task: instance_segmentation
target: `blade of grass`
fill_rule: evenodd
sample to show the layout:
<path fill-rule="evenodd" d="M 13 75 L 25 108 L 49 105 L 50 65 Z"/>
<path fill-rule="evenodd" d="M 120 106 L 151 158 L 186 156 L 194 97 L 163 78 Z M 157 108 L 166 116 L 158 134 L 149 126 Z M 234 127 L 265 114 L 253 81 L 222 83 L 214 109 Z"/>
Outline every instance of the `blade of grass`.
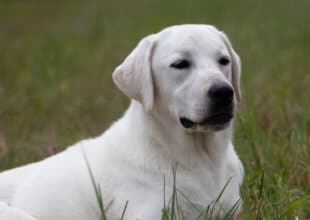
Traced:
<path fill-rule="evenodd" d="M 308 197 L 309 196 L 305 196 L 303 197 L 302 197 L 296 200 L 289 205 L 283 213 L 282 216 L 284 216 L 288 213 L 302 204 Z"/>
<path fill-rule="evenodd" d="M 92 171 L 84 149 L 82 145 L 81 147 L 83 156 L 85 160 L 85 162 L 87 166 L 88 171 L 90 175 L 91 180 L 95 193 L 96 197 L 99 207 L 101 215 L 102 220 L 107 220 L 105 212 L 102 198 L 102 194 L 101 189 L 98 183 L 98 187 L 96 184 L 95 178 Z"/>
<path fill-rule="evenodd" d="M 127 208 L 128 202 L 127 200 L 123 210 L 120 220 L 123 220 L 125 215 L 126 210 Z"/>
<path fill-rule="evenodd" d="M 166 187 L 165 176 L 164 174 L 164 180 L 163 193 L 163 209 L 166 209 L 166 200 L 165 196 L 166 192 L 166 188 L 164 187 Z"/>
<path fill-rule="evenodd" d="M 177 191 L 190 203 L 190 205 L 199 213 L 201 213 L 202 210 L 198 210 L 200 209 L 187 197 L 189 196 L 187 196 L 180 190 Z"/>
<path fill-rule="evenodd" d="M 223 218 L 224 220 L 228 219 L 232 219 L 234 214 L 240 205 L 242 200 L 243 199 L 239 198 L 232 207 L 226 214 L 224 218 Z"/>
<path fill-rule="evenodd" d="M 259 186 L 259 198 L 262 198 L 263 194 L 264 180 L 264 172 L 262 172 Z"/>
<path fill-rule="evenodd" d="M 172 197 L 171 212 L 170 219 L 173 220 L 175 219 L 175 210 L 176 194 L 176 175 L 177 167 L 177 163 L 172 167 L 173 177 L 173 188 Z"/>
<path fill-rule="evenodd" d="M 204 214 L 205 213 L 209 213 L 210 208 L 213 202 L 212 202 L 206 206 L 197 217 L 196 220 L 199 220 Z"/>
<path fill-rule="evenodd" d="M 219 201 L 228 185 L 232 178 L 231 176 L 227 181 L 217 197 L 212 205 L 211 211 L 210 214 L 212 216 L 215 209 L 215 206 Z"/>

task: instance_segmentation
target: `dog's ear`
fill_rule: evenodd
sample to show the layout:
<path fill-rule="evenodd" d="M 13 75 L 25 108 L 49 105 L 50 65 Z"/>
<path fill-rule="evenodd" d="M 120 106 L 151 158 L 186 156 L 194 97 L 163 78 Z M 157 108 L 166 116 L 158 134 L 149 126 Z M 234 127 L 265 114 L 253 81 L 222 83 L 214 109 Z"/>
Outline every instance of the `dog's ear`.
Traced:
<path fill-rule="evenodd" d="M 228 38 L 224 32 L 219 31 L 221 37 L 225 44 L 230 54 L 232 61 L 232 85 L 234 89 L 236 96 L 236 97 L 238 104 L 240 104 L 242 100 L 241 92 L 240 87 L 241 66 L 241 62 L 240 58 L 233 48 Z"/>
<path fill-rule="evenodd" d="M 151 65 L 151 61 L 154 48 L 156 41 L 156 35 L 152 34 L 144 38 L 139 42 L 137 46 L 128 56 L 123 62 L 123 63 L 116 68 L 113 74 L 113 81 L 122 92 L 129 97 L 134 99 L 141 103 L 146 111 L 150 111 L 152 109 L 154 100 L 154 94 L 153 77 Z"/>

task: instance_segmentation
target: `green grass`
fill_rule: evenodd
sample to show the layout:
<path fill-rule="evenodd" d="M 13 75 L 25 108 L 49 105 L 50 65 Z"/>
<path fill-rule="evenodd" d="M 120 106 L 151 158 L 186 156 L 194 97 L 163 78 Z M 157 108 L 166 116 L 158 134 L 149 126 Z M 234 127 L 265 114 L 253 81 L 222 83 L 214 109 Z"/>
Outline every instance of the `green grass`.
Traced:
<path fill-rule="evenodd" d="M 248 0 L 225 1 L 207 1 L 203 0 L 191 1 L 180 0 L 176 2 L 148 0 L 118 1 L 30 1 L 0 1 L 0 166 L 2 170 L 40 159 L 59 151 L 76 141 L 86 137 L 98 135 L 105 130 L 110 123 L 120 116 L 128 104 L 128 100 L 112 85 L 111 74 L 114 69 L 144 35 L 155 32 L 168 25 L 183 23 L 209 23 L 214 24 L 226 32 L 231 39 L 242 60 L 243 66 L 242 78 L 243 100 L 235 126 L 235 146 L 245 166 L 246 176 L 242 191 L 244 201 L 241 219 L 293 219 L 297 216 L 301 219 L 310 219 L 309 199 L 310 187 L 310 49 L 310 0 L 291 1 L 287 0 L 261 1 Z"/>
<path fill-rule="evenodd" d="M 234 205 L 227 213 L 223 218 L 219 218 L 220 210 L 216 210 L 216 205 L 218 205 L 219 201 L 231 180 L 231 178 L 227 181 L 221 191 L 217 196 L 210 204 L 206 204 L 206 207 L 202 209 L 192 202 L 182 191 L 178 189 L 177 182 L 177 164 L 174 164 L 172 168 L 173 185 L 172 190 L 172 194 L 167 205 L 165 200 L 167 196 L 165 189 L 165 176 L 164 178 L 163 207 L 161 220 L 186 220 L 185 214 L 183 209 L 180 203 L 178 202 L 181 197 L 187 201 L 188 201 L 192 208 L 197 214 L 194 219 L 199 220 L 215 220 L 219 219 L 228 220 L 232 219 L 235 212 L 240 204 L 240 199 Z"/>

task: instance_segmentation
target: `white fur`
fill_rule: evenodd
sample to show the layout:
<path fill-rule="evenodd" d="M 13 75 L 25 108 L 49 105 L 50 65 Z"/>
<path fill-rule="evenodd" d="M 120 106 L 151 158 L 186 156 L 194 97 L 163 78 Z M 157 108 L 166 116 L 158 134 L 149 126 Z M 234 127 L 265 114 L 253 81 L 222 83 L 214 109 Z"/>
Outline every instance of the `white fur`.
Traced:
<path fill-rule="evenodd" d="M 37 220 L 23 211 L 19 209 L 13 207 L 7 204 L 0 201 L 0 219 L 3 220 Z"/>
<path fill-rule="evenodd" d="M 166 205 L 171 196 L 173 183 L 172 166 L 177 163 L 176 185 L 178 189 L 184 193 L 199 209 L 203 209 L 217 197 L 227 181 L 231 179 L 220 200 L 215 206 L 222 216 L 240 199 L 239 190 L 243 177 L 243 167 L 232 145 L 232 123 L 219 130 L 199 126 L 189 129 L 184 129 L 179 122 L 179 117 L 186 116 L 197 122 L 208 114 L 208 103 L 211 101 L 204 96 L 213 82 L 223 81 L 233 86 L 235 93 L 235 104 L 241 100 L 239 84 L 240 72 L 240 59 L 233 50 L 226 36 L 210 25 L 181 25 L 167 28 L 156 34 L 144 38 L 137 47 L 116 70 L 113 75 L 114 81 L 121 90 L 132 99 L 130 106 L 123 116 L 99 137 L 81 141 L 58 154 L 36 163 L 0 173 L 0 198 L 11 205 L 24 211 L 41 220 L 85 220 L 100 219 L 100 212 L 91 181 L 81 149 L 84 149 L 96 180 L 102 190 L 104 205 L 108 206 L 107 213 L 108 219 L 119 219 L 126 202 L 128 203 L 125 219 L 156 220 L 161 218 L 163 203 L 164 175 L 166 182 Z M 199 212 L 179 193 L 178 200 L 188 219 L 195 219 Z M 186 70 L 172 69 L 170 63 L 185 57 L 193 62 L 193 66 Z M 232 63 L 224 67 L 218 66 L 218 58 L 221 54 L 230 57 Z M 240 207 L 235 214 L 239 213 Z"/>

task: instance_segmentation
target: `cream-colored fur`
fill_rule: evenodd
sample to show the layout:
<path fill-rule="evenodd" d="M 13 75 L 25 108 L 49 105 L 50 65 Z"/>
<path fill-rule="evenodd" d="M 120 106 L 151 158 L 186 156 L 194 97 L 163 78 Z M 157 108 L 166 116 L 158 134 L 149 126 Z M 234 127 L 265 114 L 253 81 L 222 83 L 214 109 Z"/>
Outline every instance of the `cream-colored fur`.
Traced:
<path fill-rule="evenodd" d="M 125 219 L 156 220 L 161 218 L 163 203 L 164 175 L 166 182 L 166 205 L 171 196 L 173 183 L 172 166 L 177 163 L 176 185 L 178 189 L 184 193 L 196 207 L 195 209 L 182 195 L 178 194 L 178 201 L 188 219 L 196 219 L 199 213 L 196 209 L 203 209 L 215 199 L 228 181 L 227 187 L 219 201 L 214 208 L 222 217 L 240 198 L 239 190 L 243 177 L 243 167 L 232 145 L 232 122 L 216 126 L 198 124 L 211 114 L 209 107 L 212 100 L 206 97 L 208 90 L 214 83 L 224 82 L 234 88 L 234 110 L 241 97 L 239 85 L 240 71 L 240 60 L 224 33 L 209 25 L 180 25 L 167 28 L 158 33 L 145 37 L 119 67 L 117 67 L 113 75 L 114 83 L 131 99 L 131 103 L 125 114 L 104 133 L 98 137 L 78 142 L 63 152 L 39 162 L 0 173 L 0 200 L 41 220 L 100 220 L 100 213 L 95 194 L 82 152 L 83 147 L 96 180 L 102 190 L 104 205 L 109 207 L 106 212 L 108 219 L 119 219 L 126 202 L 128 203 Z M 179 69 L 171 67 L 172 63 L 186 58 L 192 65 L 187 68 Z M 192 128 L 184 128 L 180 122 L 180 117 L 186 117 L 196 123 Z M 231 62 L 225 66 L 219 65 L 218 61 L 221 56 L 227 57 Z M 234 215 L 239 214 L 239 207 Z"/>

